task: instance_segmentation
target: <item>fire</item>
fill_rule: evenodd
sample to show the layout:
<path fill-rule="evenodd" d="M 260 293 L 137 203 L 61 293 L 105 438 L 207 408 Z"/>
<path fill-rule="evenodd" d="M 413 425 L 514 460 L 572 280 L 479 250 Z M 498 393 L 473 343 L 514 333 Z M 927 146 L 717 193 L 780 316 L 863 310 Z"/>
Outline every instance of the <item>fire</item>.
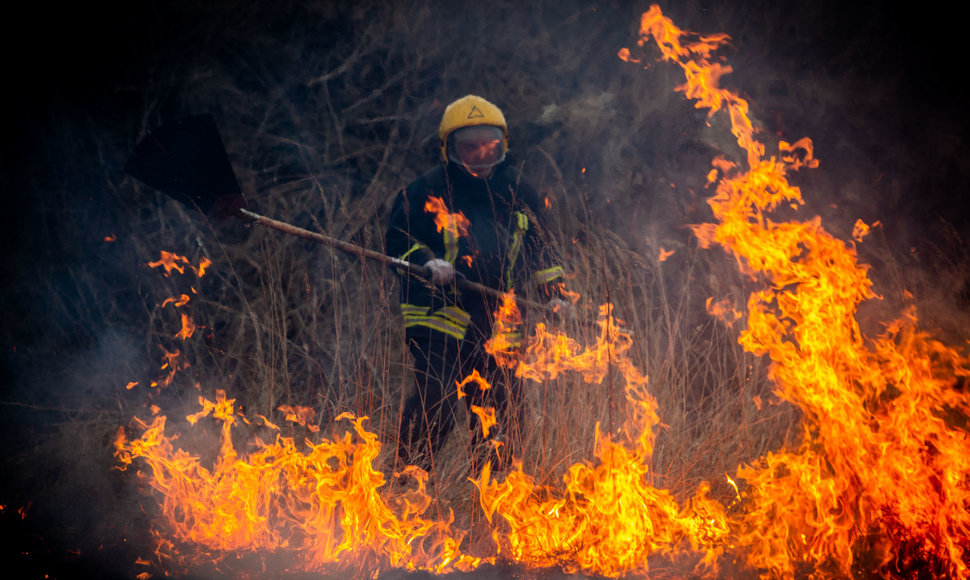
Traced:
<path fill-rule="evenodd" d="M 397 567 L 442 572 L 471 569 L 503 557 L 535 566 L 558 566 L 615 576 L 631 570 L 646 570 L 646 556 L 683 549 L 701 553 L 700 567 L 710 567 L 722 549 L 719 543 L 727 531 L 723 507 L 707 497 L 706 484 L 682 507 L 666 491 L 650 486 L 649 460 L 653 446 L 653 430 L 659 423 L 654 399 L 646 392 L 648 378 L 626 357 L 633 340 L 612 315 L 612 307 L 604 304 L 600 312 L 600 336 L 595 345 L 583 347 L 563 334 L 552 335 L 541 325 L 514 373 L 535 380 L 551 379 L 565 372 L 580 372 L 592 385 L 601 384 L 611 368 L 620 371 L 632 410 L 619 442 L 597 433 L 595 461 L 570 466 L 562 489 L 537 486 L 519 466 L 502 481 L 495 480 L 487 463 L 475 481 L 498 551 L 495 556 L 473 557 L 463 552 L 462 541 L 467 532 L 452 528 L 453 516 L 437 519 L 424 517 L 433 501 L 425 489 L 425 472 L 409 467 L 413 488 L 390 494 L 383 474 L 373 466 L 381 448 L 376 435 L 363 428 L 366 418 L 345 414 L 337 418 L 353 424 L 343 437 L 299 444 L 264 417 L 255 424 L 234 409 L 235 401 L 219 390 L 213 400 L 199 396 L 200 410 L 185 417 L 190 425 L 215 422 L 220 428 L 219 451 L 210 467 L 197 455 L 175 447 L 178 434 L 166 435 L 166 416 L 154 413 L 150 422 L 135 418 L 131 425 L 141 436 L 130 440 L 125 429 L 118 429 L 115 454 L 124 469 L 138 459 L 149 467 L 143 476 L 160 497 L 162 519 L 156 531 L 158 564 L 191 566 L 227 557 L 235 552 L 299 552 L 299 571 L 333 571 L 355 566 Z M 260 429 L 256 450 L 242 456 L 233 446 L 233 430 L 243 426 Z M 280 406 L 285 419 L 304 425 L 313 412 L 307 407 Z M 495 422 L 495 409 L 472 406 L 486 436 Z M 459 394 L 469 382 L 487 390 L 486 380 L 475 372 L 457 385 Z M 263 432 L 269 433 L 274 441 L 265 444 Z"/>
<path fill-rule="evenodd" d="M 728 530 L 724 507 L 707 497 L 708 486 L 703 485 L 686 505 L 681 507 L 668 491 L 652 487 L 649 467 L 654 445 L 654 428 L 660 424 L 655 400 L 647 391 L 648 378 L 627 357 L 633 338 L 616 321 L 609 303 L 600 307 L 600 335 L 595 345 L 583 347 L 563 333 L 548 333 L 544 324 L 538 323 L 533 340 L 515 369 L 515 375 L 537 381 L 552 380 L 565 372 L 577 372 L 591 385 L 601 385 L 611 369 L 618 371 L 624 380 L 630 415 L 621 429 L 623 441 L 614 441 L 597 430 L 594 462 L 576 463 L 569 468 L 560 487 L 539 486 L 522 468 L 521 463 L 500 482 L 491 478 L 490 466 L 486 465 L 475 483 L 501 556 L 536 567 L 562 567 L 568 572 L 581 570 L 609 576 L 648 571 L 647 557 L 677 550 L 701 554 L 697 570 L 708 569 L 716 560 Z"/>
<path fill-rule="evenodd" d="M 192 266 L 188 258 L 174 253 L 162 250 L 160 254 L 159 260 L 146 264 L 152 268 L 163 267 L 165 271 L 164 275 L 167 277 L 173 270 L 184 275 L 186 266 L 195 273 L 198 278 L 204 276 L 206 268 L 213 263 L 207 258 L 202 257 L 198 266 Z"/>
<path fill-rule="evenodd" d="M 729 326 L 734 326 L 732 325 L 744 315 L 730 306 L 730 300 L 726 298 L 714 303 L 713 297 L 709 297 L 706 302 L 706 306 L 707 312 L 718 319 L 723 321 Z"/>
<path fill-rule="evenodd" d="M 853 239 L 857 242 L 862 242 L 864 237 L 870 233 L 872 228 L 880 225 L 880 222 L 875 222 L 871 227 L 860 219 L 854 224 L 852 235 Z"/>
<path fill-rule="evenodd" d="M 626 417 L 615 432 L 596 431 L 593 458 L 568 466 L 558 485 L 540 485 L 519 460 L 505 476 L 495 476 L 487 463 L 473 480 L 495 553 L 471 557 L 451 513 L 432 518 L 424 471 L 406 467 L 411 485 L 394 488 L 376 467 L 381 442 L 363 426 L 368 418 L 341 414 L 334 425 L 348 426 L 340 436 L 298 442 L 265 416 L 250 422 L 224 393 L 199 398 L 200 410 L 185 419 L 197 427 L 219 428 L 219 449 L 213 461 L 175 446 L 179 434 L 166 434 L 166 416 L 154 411 L 151 420 L 133 419 L 134 438 L 120 428 L 114 445 L 122 469 L 135 463 L 160 502 L 155 561 L 162 568 L 220 561 L 238 553 L 295 553 L 294 571 L 356 570 L 362 577 L 390 567 L 433 572 L 468 571 L 488 562 L 509 561 L 613 577 L 648 572 L 651 556 L 691 557 L 695 574 L 715 576 L 726 557 L 765 577 L 887 575 L 923 563 L 940 576 L 970 578 L 970 440 L 966 428 L 970 407 L 961 386 L 970 381 L 970 359 L 917 330 L 915 310 L 908 310 L 878 337 L 865 336 L 855 318 L 858 305 L 877 296 L 853 243 L 839 240 L 824 229 L 819 218 L 778 223 L 769 217 L 774 208 L 802 205 L 801 191 L 787 180 L 792 172 L 818 166 L 811 141 L 779 142 L 777 155 L 769 156 L 748 115 L 748 102 L 718 84 L 730 68 L 710 60 L 727 36 L 701 36 L 681 31 L 654 6 L 641 17 L 640 45 L 655 41 L 664 59 L 683 68 L 687 82 L 678 89 L 711 115 L 725 110 L 747 166 L 716 158 L 708 177 L 714 222 L 692 226 L 703 247 L 721 244 L 760 287 L 749 295 L 739 340 L 746 350 L 769 358 L 777 397 L 798 406 L 803 413 L 802 440 L 792 448 L 769 453 L 725 478 L 735 493 L 727 505 L 712 497 L 707 482 L 682 502 L 655 485 L 651 465 L 656 431 L 662 426 L 647 375 L 628 356 L 634 339 L 609 303 L 600 306 L 595 343 L 586 345 L 539 322 L 522 348 L 495 336 L 488 348 L 504 366 L 526 381 L 544 382 L 572 372 L 596 389 L 612 372 L 621 383 L 627 404 Z M 440 199 L 427 206 L 440 230 L 455 238 L 468 232 L 464 215 L 449 213 Z M 510 337 L 522 323 L 511 296 L 495 313 L 496 336 Z M 285 420 L 312 431 L 308 407 L 278 407 Z M 255 432 L 255 450 L 243 455 L 233 445 L 233 429 Z M 156 265 L 182 272 L 189 260 L 164 252 Z M 713 296 L 707 308 L 733 322 L 742 317 Z M 488 386 L 476 372 L 456 385 L 459 395 L 469 383 Z M 495 410 L 474 407 L 486 432 Z M 858 221 L 852 237 L 859 244 L 870 227 Z M 620 56 L 631 62 L 640 62 L 625 49 Z"/>
<path fill-rule="evenodd" d="M 154 381 L 149 385 L 154 388 L 159 386 L 166 387 L 171 384 L 174 379 L 175 374 L 180 371 L 184 370 L 190 366 L 188 362 L 181 358 L 181 354 L 179 349 L 170 352 L 162 348 L 163 356 L 165 361 L 159 370 L 167 370 L 167 375 L 161 379 L 161 383 Z M 138 383 L 129 383 L 128 389 L 132 388 Z"/>
<path fill-rule="evenodd" d="M 515 299 L 514 293 L 506 293 L 498 303 L 493 314 L 492 336 L 485 342 L 485 350 L 502 366 L 513 366 L 518 361 L 520 341 L 520 331 L 522 323 L 522 317 Z"/>
<path fill-rule="evenodd" d="M 740 268 L 763 279 L 766 287 L 749 296 L 747 326 L 738 340 L 751 352 L 769 356 L 779 394 L 805 411 L 804 438 L 799 448 L 766 455 L 757 465 L 740 467 L 738 475 L 749 486 L 743 497 L 744 512 L 733 522 L 737 548 L 751 567 L 790 577 L 806 565 L 825 576 L 849 577 L 864 553 L 870 571 L 890 572 L 923 560 L 948 577 L 970 577 L 967 561 L 970 548 L 970 439 L 963 427 L 970 408 L 958 385 L 970 375 L 970 359 L 915 329 L 916 314 L 910 309 L 880 337 L 864 337 L 854 317 L 858 304 L 875 297 L 866 267 L 858 262 L 855 247 L 826 233 L 818 218 L 802 222 L 774 223 L 764 215 L 782 204 L 801 205 L 801 192 L 786 180 L 791 171 L 818 166 L 809 140 L 779 144 L 779 157 L 765 157 L 766 147 L 755 139 L 746 101 L 717 85 L 717 78 L 726 71 L 706 60 L 723 38 L 711 37 L 681 45 L 686 36 L 654 7 L 642 17 L 641 40 L 653 36 L 666 59 L 680 64 L 687 76 L 684 93 L 712 113 L 726 108 L 739 146 L 747 153 L 747 171 L 719 160 L 715 197 L 708 201 L 718 222 L 694 229 L 708 242 L 718 242 L 737 257 Z M 866 230 L 860 222 L 854 234 L 858 242 Z"/>
<path fill-rule="evenodd" d="M 173 271 L 184 275 L 187 269 L 192 272 L 198 277 L 204 276 L 206 268 L 211 265 L 211 261 L 205 257 L 200 258 L 198 266 L 193 266 L 188 258 L 175 253 L 162 250 L 158 261 L 147 263 L 150 268 L 164 267 L 164 277 L 169 276 Z M 167 375 L 149 383 L 152 388 L 169 386 L 173 381 L 176 373 L 189 367 L 189 363 L 181 358 L 180 350 L 169 351 L 161 347 L 165 362 L 161 365 L 161 370 L 167 371 Z M 196 325 L 190 315 L 184 312 L 179 312 L 180 328 L 172 337 L 182 341 L 190 340 L 197 330 L 204 327 Z M 161 302 L 160 309 L 172 304 L 175 308 L 181 308 L 185 306 L 192 300 L 188 294 L 182 293 L 178 296 L 170 296 Z M 130 390 L 139 383 L 131 382 L 126 387 Z M 195 289 L 191 288 L 192 293 L 196 293 Z"/>
<path fill-rule="evenodd" d="M 186 294 L 181 294 L 178 298 L 174 297 L 170 297 L 165 299 L 161 304 L 163 308 L 169 304 L 173 304 L 177 308 L 185 305 L 190 301 L 190 297 Z"/>
<path fill-rule="evenodd" d="M 471 405 L 471 411 L 479 417 L 482 430 L 483 437 L 487 437 L 490 431 L 491 427 L 495 425 L 497 421 L 495 414 L 495 409 L 491 407 L 483 407 L 475 405 Z"/>
<path fill-rule="evenodd" d="M 319 426 L 308 423 L 316 412 L 312 407 L 304 406 L 281 405 L 277 409 L 285 414 L 285 420 L 293 422 L 306 428 L 313 432 L 319 431 Z"/>
<path fill-rule="evenodd" d="M 466 385 L 473 383 L 478 386 L 479 389 L 483 391 L 490 389 L 491 386 L 485 378 L 481 376 L 477 369 L 473 369 L 472 373 L 463 379 L 462 381 L 457 383 L 457 398 L 460 399 L 467 395 L 464 391 Z"/>
<path fill-rule="evenodd" d="M 221 424 L 219 454 L 210 466 L 199 457 L 174 447 L 178 435 L 166 435 L 166 416 L 158 415 L 150 423 L 134 419 L 134 427 L 142 431 L 140 437 L 130 441 L 123 427 L 116 435 L 116 456 L 124 469 L 138 458 L 151 469 L 149 483 L 159 494 L 164 525 L 155 531 L 159 541 L 157 559 L 184 567 L 225 558 L 234 552 L 290 550 L 302 553 L 297 570 L 349 570 L 377 562 L 384 567 L 418 568 L 436 572 L 472 568 L 480 560 L 461 555 L 457 549 L 462 533 L 450 530 L 451 518 L 439 522 L 422 516 L 432 503 L 425 490 L 425 473 L 412 470 L 414 487 L 392 497 L 378 490 L 385 485 L 385 476 L 373 466 L 380 448 L 377 436 L 363 428 L 367 418 L 344 413 L 336 421 L 348 421 L 353 428 L 341 437 L 299 444 L 266 420 L 262 426 L 275 433 L 274 440 L 244 457 L 239 455 L 232 442 L 232 428 L 251 422 L 233 409 L 235 401 L 219 390 L 214 401 L 200 396 L 201 411 L 186 417 L 193 424 L 208 420 Z"/>
<path fill-rule="evenodd" d="M 444 232 L 455 238 L 468 235 L 468 228 L 472 225 L 462 212 L 450 213 L 442 198 L 433 196 L 429 196 L 424 208 L 425 212 L 433 214 L 436 227 L 438 232 Z"/>
<path fill-rule="evenodd" d="M 164 267 L 166 277 L 174 270 L 180 274 L 183 274 L 185 270 L 185 265 L 189 263 L 188 258 L 162 250 L 160 253 L 160 257 L 157 261 L 146 264 L 151 268 Z"/>
<path fill-rule="evenodd" d="M 203 256 L 200 260 L 199 265 L 195 267 L 189 267 L 193 270 L 197 277 L 202 278 L 205 274 L 205 270 L 213 263 L 207 258 Z"/>
<path fill-rule="evenodd" d="M 181 313 L 180 317 L 181 319 L 181 328 L 178 333 L 175 334 L 174 337 L 182 340 L 187 340 L 192 336 L 197 328 L 191 318 L 186 313 Z"/>

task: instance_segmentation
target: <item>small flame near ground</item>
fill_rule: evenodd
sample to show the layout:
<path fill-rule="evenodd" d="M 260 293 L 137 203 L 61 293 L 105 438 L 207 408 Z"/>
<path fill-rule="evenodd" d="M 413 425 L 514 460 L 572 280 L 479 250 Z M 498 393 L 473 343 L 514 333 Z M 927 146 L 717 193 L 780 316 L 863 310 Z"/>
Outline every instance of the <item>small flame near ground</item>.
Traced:
<path fill-rule="evenodd" d="M 462 550 L 467 531 L 456 528 L 453 515 L 433 516 L 424 471 L 409 466 L 410 485 L 391 492 L 375 463 L 381 445 L 362 417 L 344 414 L 337 419 L 347 429 L 340 438 L 296 442 L 267 418 L 247 419 L 224 393 L 198 399 L 201 409 L 188 420 L 219 425 L 222 449 L 211 466 L 175 445 L 178 436 L 165 434 L 166 416 L 133 420 L 134 439 L 120 428 L 115 445 L 122 468 L 137 464 L 161 505 L 152 565 L 175 571 L 243 553 L 284 551 L 299 555 L 293 570 L 320 571 L 346 570 L 368 577 L 390 567 L 443 573 L 503 561 L 611 576 L 648 573 L 651 556 L 690 556 L 695 575 L 714 577 L 728 560 L 763 577 L 846 577 L 858 574 L 905 575 L 907 570 L 927 570 L 933 575 L 967 579 L 970 542 L 970 444 L 965 427 L 970 410 L 964 388 L 970 372 L 967 356 L 917 330 L 915 311 L 908 310 L 879 336 L 865 337 L 854 317 L 859 304 L 874 297 L 866 267 L 858 262 L 855 246 L 829 235 L 818 220 L 774 222 L 767 217 L 776 207 L 802 205 L 801 192 L 787 181 L 790 173 L 818 166 L 809 139 L 780 144 L 777 155 L 768 156 L 747 114 L 749 104 L 717 82 L 731 69 L 710 59 L 728 39 L 725 35 L 702 36 L 681 31 L 655 6 L 642 15 L 639 45 L 656 44 L 663 58 L 683 68 L 687 82 L 678 89 L 711 115 L 724 110 L 747 166 L 715 158 L 708 180 L 717 193 L 709 201 L 717 222 L 693 226 L 703 245 L 722 245 L 762 287 L 749 295 L 740 343 L 750 352 L 769 357 L 777 396 L 798 406 L 804 413 L 803 438 L 796 446 L 767 454 L 727 479 L 736 494 L 729 506 L 710 497 L 707 483 L 682 503 L 651 483 L 650 460 L 659 419 L 646 374 L 626 356 L 633 341 L 607 303 L 599 310 L 597 343 L 588 346 L 538 323 L 522 355 L 501 360 L 525 380 L 552 380 L 563 373 L 577 373 L 596 386 L 612 371 L 620 374 L 631 413 L 615 436 L 597 431 L 593 459 L 570 466 L 559 485 L 540 485 L 518 464 L 501 478 L 486 465 L 473 481 L 494 542 L 494 553 L 471 556 Z M 256 452 L 240 455 L 232 445 L 232 428 L 255 424 L 269 434 Z M 184 271 L 185 261 L 163 255 L 165 274 Z M 309 415 L 282 409 L 288 420 L 307 421 Z M 870 227 L 859 222 L 852 235 L 860 241 Z M 735 319 L 723 301 L 710 307 Z M 626 49 L 619 55 L 632 63 L 643 61 Z M 499 320 L 513 321 L 510 311 Z"/>

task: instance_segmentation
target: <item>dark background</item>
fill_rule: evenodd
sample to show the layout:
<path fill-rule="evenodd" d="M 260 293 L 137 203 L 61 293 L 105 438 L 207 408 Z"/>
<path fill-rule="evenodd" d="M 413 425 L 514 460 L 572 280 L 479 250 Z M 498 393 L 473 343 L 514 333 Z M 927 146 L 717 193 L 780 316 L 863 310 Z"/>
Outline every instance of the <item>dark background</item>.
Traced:
<path fill-rule="evenodd" d="M 383 40 L 362 35 L 369 22 L 402 3 L 177 2 L 31 3 L 16 17 L 4 18 L 3 52 L 6 56 L 0 187 L 3 194 L 2 385 L 0 412 L 5 460 L 0 519 L 18 538 L 2 556 L 63 578 L 85 572 L 132 577 L 125 519 L 111 514 L 115 481 L 107 476 L 72 486 L 73 472 L 37 453 L 38 441 L 66 425 L 98 422 L 100 416 L 85 400 L 107 407 L 132 370 L 150 362 L 124 331 L 144 317 L 130 265 L 141 259 L 121 244 L 105 245 L 104 236 L 115 235 L 123 241 L 160 199 L 136 193 L 121 167 L 145 129 L 229 96 L 186 95 L 206 86 L 205 70 L 219 70 L 249 89 L 251 115 L 236 115 L 240 102 L 216 111 L 231 150 L 244 148 L 249 133 L 259 133 L 260 98 L 289 99 L 297 109 L 308 102 L 306 83 L 358 44 Z M 856 218 L 883 223 L 879 238 L 910 267 L 963 266 L 970 227 L 968 146 L 962 21 L 941 6 L 874 2 L 661 2 L 661 8 L 680 28 L 732 36 L 727 58 L 736 71 L 725 80 L 748 98 L 766 134 L 789 140 L 811 136 L 821 167 L 805 179 L 807 207 L 844 237 Z M 590 161 L 588 189 L 613 185 L 612 167 L 596 164 L 597 152 L 630 132 L 622 114 L 585 120 L 596 130 L 535 122 L 542 102 L 575 102 L 607 82 L 615 94 L 664 65 L 643 71 L 614 57 L 619 48 L 634 45 L 639 16 L 648 3 L 544 2 L 526 7 L 514 2 L 464 6 L 428 3 L 444 54 L 465 59 L 469 76 L 503 80 L 479 89 L 507 108 L 518 152 L 555 138 L 564 164 L 578 159 Z M 638 126 L 639 146 L 626 162 L 661 165 L 688 186 L 703 175 L 694 164 L 661 161 L 671 157 L 709 159 L 706 149 L 689 149 Z M 618 189 L 600 218 L 623 233 L 637 228 L 627 220 L 681 223 L 640 191 Z M 422 86 L 413 88 L 415 100 L 448 102 L 478 85 L 451 72 L 436 81 L 432 71 Z M 425 119 L 421 150 L 401 152 L 417 170 L 434 157 L 434 123 L 441 108 L 418 109 Z M 543 42 L 562 47 L 563 59 L 585 58 L 572 76 L 551 76 L 543 70 L 575 70 L 543 53 L 531 56 L 521 47 Z M 691 127 L 705 122 L 688 106 L 664 105 L 663 115 Z M 367 164 L 340 168 L 340 176 L 350 189 L 367 180 Z M 970 289 L 956 292 L 943 308 L 970 308 Z M 93 273 L 98 282 L 79 295 L 77 277 Z M 313 126 L 293 127 L 292 138 L 312 140 Z M 369 77 L 377 88 L 395 70 L 374 70 Z M 639 106 L 636 95 L 622 95 L 617 108 Z M 334 93 L 371 90 L 366 84 L 354 87 L 329 86 Z M 254 162 L 242 171 L 258 181 L 261 166 Z M 703 205 L 687 218 L 704 218 Z M 25 520 L 14 512 L 29 504 Z M 102 445 L 107 446 L 112 430 L 105 429 Z"/>

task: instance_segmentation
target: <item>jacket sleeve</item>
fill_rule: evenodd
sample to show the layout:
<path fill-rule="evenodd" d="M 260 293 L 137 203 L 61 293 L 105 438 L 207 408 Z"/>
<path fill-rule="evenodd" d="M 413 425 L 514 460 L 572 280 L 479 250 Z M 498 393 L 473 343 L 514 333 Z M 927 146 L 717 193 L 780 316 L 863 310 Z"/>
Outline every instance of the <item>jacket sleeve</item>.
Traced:
<path fill-rule="evenodd" d="M 433 252 L 423 241 L 426 237 L 423 232 L 426 227 L 427 218 L 421 207 L 415 208 L 415 204 L 420 204 L 420 200 L 422 189 L 420 178 L 400 192 L 396 198 L 390 216 L 389 223 L 385 236 L 385 248 L 388 255 L 397 258 L 421 264 L 435 257 Z"/>
<path fill-rule="evenodd" d="M 565 272 L 554 242 L 548 229 L 543 205 L 538 193 L 531 184 L 524 182 L 520 185 L 520 198 L 524 204 L 524 211 L 529 216 L 530 225 L 525 235 L 523 251 L 525 257 L 524 264 L 527 270 L 524 274 L 528 280 L 529 290 L 537 292 L 539 298 L 561 298 Z"/>

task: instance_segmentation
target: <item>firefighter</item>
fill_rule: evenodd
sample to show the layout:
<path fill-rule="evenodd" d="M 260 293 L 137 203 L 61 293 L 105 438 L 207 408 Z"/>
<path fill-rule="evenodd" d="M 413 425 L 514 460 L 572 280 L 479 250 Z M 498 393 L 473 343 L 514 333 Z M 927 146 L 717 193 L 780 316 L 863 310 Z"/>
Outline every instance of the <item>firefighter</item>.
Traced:
<path fill-rule="evenodd" d="M 496 298 L 456 287 L 457 277 L 522 296 L 562 303 L 557 291 L 564 269 L 545 258 L 538 193 L 507 160 L 507 125 L 501 109 L 477 95 L 468 95 L 448 105 L 439 125 L 442 162 L 407 186 L 395 200 L 386 237 L 387 253 L 424 266 L 432 273 L 430 281 L 400 275 L 400 300 L 407 344 L 414 366 L 416 393 L 404 402 L 399 434 L 398 461 L 433 469 L 434 458 L 459 418 L 459 383 L 475 371 L 488 382 L 489 389 L 476 380 L 462 388 L 465 407 L 494 408 L 497 423 L 484 441 L 478 415 L 470 412 L 471 446 L 487 445 L 494 458 L 509 459 L 516 453 L 522 395 L 510 369 L 500 367 L 483 347 L 492 335 Z M 442 212 L 451 216 L 450 223 L 440 217 Z M 506 338 L 514 342 L 518 337 L 510 333 Z"/>

